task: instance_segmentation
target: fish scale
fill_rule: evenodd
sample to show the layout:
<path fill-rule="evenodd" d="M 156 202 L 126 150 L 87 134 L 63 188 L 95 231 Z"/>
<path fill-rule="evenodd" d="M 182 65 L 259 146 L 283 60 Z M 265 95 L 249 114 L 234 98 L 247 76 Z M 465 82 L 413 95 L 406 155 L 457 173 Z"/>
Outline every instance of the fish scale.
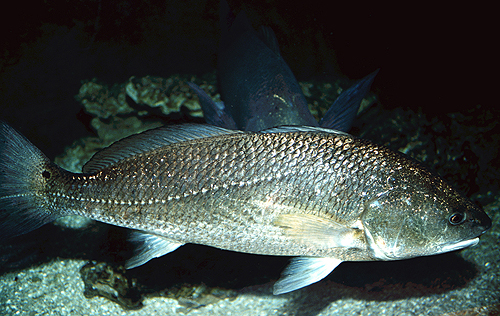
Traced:
<path fill-rule="evenodd" d="M 260 213 L 260 208 L 255 206 L 255 201 L 262 202 L 272 192 L 276 204 L 288 206 L 291 213 L 298 207 L 311 212 L 334 215 L 337 208 L 335 204 L 325 205 L 321 200 L 322 196 L 304 196 L 305 202 L 294 204 L 288 202 L 301 191 L 300 186 L 303 181 L 310 181 L 307 186 L 315 193 L 335 190 L 335 183 L 327 176 L 335 171 L 330 166 L 335 164 L 334 155 L 327 155 L 330 159 L 323 162 L 322 157 L 328 151 L 328 145 L 338 140 L 338 136 L 329 136 L 331 140 L 320 145 L 316 137 L 297 134 L 262 134 L 254 133 L 226 139 L 216 139 L 212 142 L 197 143 L 193 141 L 159 149 L 150 153 L 134 156 L 119 162 L 107 170 L 103 170 L 96 175 L 86 176 L 81 180 L 86 185 L 78 185 L 78 179 L 72 178 L 80 190 L 72 191 L 67 187 L 73 185 L 69 180 L 63 188 L 56 181 L 50 188 L 52 192 L 61 191 L 67 196 L 76 196 L 87 201 L 86 208 L 91 214 L 79 213 L 106 222 L 120 225 L 119 217 L 126 213 L 128 219 L 135 215 L 135 222 L 142 223 L 147 222 L 139 216 L 151 216 L 160 211 L 168 223 L 173 221 L 167 214 L 189 214 L 190 219 L 196 213 L 203 222 L 207 213 L 216 213 L 221 209 L 227 211 L 227 201 L 237 201 L 232 208 L 252 209 L 256 213 Z M 302 156 L 302 173 L 282 172 L 282 166 L 288 164 L 288 160 L 278 159 L 282 152 L 284 157 Z M 72 199 L 58 199 L 53 208 L 71 211 L 80 208 Z M 226 158 L 213 160 L 209 162 L 205 159 L 204 166 L 200 166 L 198 161 L 192 159 L 193 153 L 217 155 Z M 255 218 L 256 215 L 238 220 L 238 209 L 223 214 L 237 223 Z M 167 235 L 170 232 L 158 229 L 154 223 L 131 228 L 145 229 Z M 255 161 L 246 157 L 258 147 L 261 151 L 259 166 L 252 163 Z M 126 204 L 101 203 L 101 200 L 117 200 Z M 194 169 L 200 171 L 196 183 L 191 175 Z M 190 242 L 190 232 L 186 231 L 182 241 Z M 323 173 L 317 179 L 324 179 L 318 182 L 314 175 L 318 173 Z M 164 161 L 162 167 L 157 163 L 162 157 Z M 266 223 L 271 226 L 272 218 L 267 218 Z M 206 203 L 211 206 L 208 210 L 202 206 Z M 285 188 L 288 190 L 275 190 L 271 188 Z M 296 138 L 302 139 L 298 142 L 290 141 Z M 254 199 L 244 201 L 245 196 Z M 154 199 L 154 205 L 147 203 Z M 151 188 L 161 188 L 160 192 Z M 303 143 L 316 144 L 307 146 Z M 210 231 L 203 234 L 210 235 Z"/>

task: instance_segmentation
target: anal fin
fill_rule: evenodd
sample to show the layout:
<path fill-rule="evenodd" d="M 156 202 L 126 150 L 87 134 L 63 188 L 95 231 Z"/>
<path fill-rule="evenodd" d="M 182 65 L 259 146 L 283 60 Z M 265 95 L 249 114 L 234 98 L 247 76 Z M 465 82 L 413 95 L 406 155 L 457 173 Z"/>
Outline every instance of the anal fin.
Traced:
<path fill-rule="evenodd" d="M 130 259 L 126 263 L 124 268 L 128 269 L 134 268 L 143 264 L 154 258 L 160 257 L 175 250 L 184 244 L 157 235 L 144 232 L 136 231 L 131 234 L 130 240 L 135 243 L 139 244 L 136 250 L 136 254 Z"/>
<path fill-rule="evenodd" d="M 276 295 L 287 293 L 304 287 L 319 281 L 324 278 L 334 270 L 343 260 L 332 258 L 303 257 L 292 258 L 290 265 L 284 270 L 281 278 L 274 284 L 273 294 Z"/>

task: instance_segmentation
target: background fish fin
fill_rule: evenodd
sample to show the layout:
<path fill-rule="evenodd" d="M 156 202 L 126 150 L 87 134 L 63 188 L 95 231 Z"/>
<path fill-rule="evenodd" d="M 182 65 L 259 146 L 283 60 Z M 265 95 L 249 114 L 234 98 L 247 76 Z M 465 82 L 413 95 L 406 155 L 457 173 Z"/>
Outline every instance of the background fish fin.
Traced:
<path fill-rule="evenodd" d="M 258 32 L 258 36 L 261 40 L 263 42 L 277 55 L 281 57 L 279 46 L 277 39 L 273 30 L 269 27 L 265 26 L 261 26 Z"/>
<path fill-rule="evenodd" d="M 337 98 L 321 120 L 319 125 L 322 127 L 330 128 L 346 132 L 349 131 L 358 112 L 361 102 L 366 94 L 369 90 L 374 79 L 379 70 L 378 69 L 365 77 L 345 91 Z"/>
<path fill-rule="evenodd" d="M 287 293 L 304 287 L 319 281 L 324 278 L 334 270 L 343 260 L 332 258 L 299 257 L 297 257 L 299 258 L 292 258 L 290 263 L 284 271 L 281 278 L 274 284 L 273 294 L 276 295 Z"/>
<path fill-rule="evenodd" d="M 189 81 L 188 84 L 193 91 L 197 94 L 203 113 L 205 120 L 208 124 L 229 129 L 237 130 L 236 124 L 233 118 L 226 110 L 223 102 L 217 103 L 202 89 L 197 85 Z"/>
<path fill-rule="evenodd" d="M 308 126 L 279 126 L 281 127 L 277 127 L 264 130 L 260 131 L 262 133 L 279 133 L 300 132 L 304 132 L 325 133 L 341 135 L 347 135 L 351 136 L 351 135 L 345 132 L 337 130 L 327 128 Z"/>
<path fill-rule="evenodd" d="M 313 245 L 316 247 L 325 248 L 350 247 L 354 241 L 353 229 L 337 223 L 332 220 L 325 219 L 314 215 L 306 214 L 281 214 L 276 217 L 273 222 L 274 225 L 282 227 L 284 230 L 284 234 L 303 244 L 309 245 Z"/>
<path fill-rule="evenodd" d="M 124 268 L 128 269 L 134 268 L 143 264 L 154 258 L 162 256 L 175 250 L 184 244 L 157 235 L 143 232 L 136 231 L 131 234 L 130 240 L 134 243 L 139 245 L 136 250 L 136 254 L 130 259 L 126 263 Z"/>
<path fill-rule="evenodd" d="M 161 147 L 175 143 L 208 137 L 237 133 L 241 133 L 241 131 L 230 130 L 215 126 L 200 124 L 185 124 L 179 125 L 166 126 L 150 130 L 130 136 L 118 141 L 96 153 L 83 167 L 83 173 L 89 173 L 96 172 L 117 162 L 135 155 L 154 150 Z"/>

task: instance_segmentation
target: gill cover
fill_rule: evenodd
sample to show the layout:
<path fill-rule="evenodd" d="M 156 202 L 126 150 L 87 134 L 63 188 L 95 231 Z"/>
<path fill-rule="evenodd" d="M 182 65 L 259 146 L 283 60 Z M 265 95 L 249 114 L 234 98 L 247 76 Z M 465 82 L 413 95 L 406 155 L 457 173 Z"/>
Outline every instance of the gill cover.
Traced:
<path fill-rule="evenodd" d="M 447 223 L 441 212 L 428 195 L 411 187 L 394 187 L 379 194 L 373 199 L 367 202 L 362 220 L 367 240 L 375 258 L 382 260 L 395 260 L 439 253 L 438 246 L 444 242 L 445 236 L 439 236 L 447 230 Z"/>

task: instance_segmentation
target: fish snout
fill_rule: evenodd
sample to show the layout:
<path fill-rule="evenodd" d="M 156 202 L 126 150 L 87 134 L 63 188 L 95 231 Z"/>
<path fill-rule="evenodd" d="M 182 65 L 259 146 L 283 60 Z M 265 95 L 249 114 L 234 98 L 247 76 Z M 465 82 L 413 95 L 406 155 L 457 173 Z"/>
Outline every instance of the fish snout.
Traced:
<path fill-rule="evenodd" d="M 482 209 L 478 207 L 473 208 L 466 211 L 466 222 L 468 227 L 472 230 L 472 234 L 476 237 L 483 234 L 491 228 L 491 219 Z"/>
<path fill-rule="evenodd" d="M 475 214 L 474 215 L 472 219 L 470 219 L 474 232 L 478 236 L 484 233 L 491 228 L 492 224 L 492 220 L 491 219 L 485 212 L 481 211 L 480 211 Z"/>

